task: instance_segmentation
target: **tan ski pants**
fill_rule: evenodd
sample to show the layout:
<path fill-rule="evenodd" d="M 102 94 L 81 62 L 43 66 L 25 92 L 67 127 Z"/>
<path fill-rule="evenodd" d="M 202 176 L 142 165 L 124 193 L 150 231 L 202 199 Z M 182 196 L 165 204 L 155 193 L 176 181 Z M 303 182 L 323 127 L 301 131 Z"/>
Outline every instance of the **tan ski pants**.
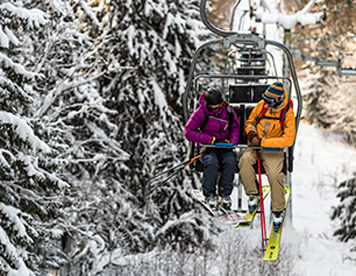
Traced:
<path fill-rule="evenodd" d="M 284 175 L 282 171 L 283 167 L 284 157 L 283 151 L 266 151 L 260 150 L 261 162 L 265 170 L 271 189 L 271 205 L 273 212 L 278 212 L 283 211 L 285 206 L 284 185 L 283 181 Z M 257 155 L 256 150 L 247 148 L 240 159 L 239 164 L 241 181 L 242 181 L 245 191 L 246 195 L 256 194 L 260 193 L 259 192 L 256 185 L 256 172 L 253 165 L 257 163 Z"/>

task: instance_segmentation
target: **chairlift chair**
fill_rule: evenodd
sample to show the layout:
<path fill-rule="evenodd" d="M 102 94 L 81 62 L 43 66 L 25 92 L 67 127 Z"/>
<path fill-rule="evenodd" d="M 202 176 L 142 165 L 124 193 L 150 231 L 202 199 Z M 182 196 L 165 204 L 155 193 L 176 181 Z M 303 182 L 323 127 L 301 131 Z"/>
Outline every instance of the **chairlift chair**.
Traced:
<path fill-rule="evenodd" d="M 356 55 L 350 50 L 349 49 L 346 44 L 353 45 L 355 45 L 356 38 L 356 34 L 346 36 L 341 40 L 338 57 L 337 70 L 337 74 L 340 76 L 356 76 Z"/>
<path fill-rule="evenodd" d="M 247 147 L 246 135 L 244 130 L 246 121 L 252 109 L 261 99 L 261 95 L 270 84 L 276 81 L 284 82 L 289 98 L 294 91 L 297 99 L 294 109 L 296 117 L 296 132 L 297 134 L 302 110 L 302 97 L 291 53 L 287 47 L 278 42 L 270 40 L 266 40 L 263 36 L 253 32 L 235 32 L 222 30 L 217 28 L 211 24 L 206 15 L 206 0 L 201 0 L 200 7 L 201 18 L 206 26 L 214 33 L 222 37 L 204 42 L 198 47 L 194 53 L 189 73 L 183 100 L 184 117 L 186 122 L 197 106 L 197 98 L 202 91 L 213 85 L 223 88 L 224 97 L 228 100 L 238 116 L 241 125 L 240 134 L 240 143 L 232 148 L 241 155 L 243 150 Z M 204 49 L 210 48 L 217 46 L 231 52 L 249 48 L 257 53 L 265 51 L 267 46 L 275 47 L 282 51 L 286 57 L 291 74 L 291 79 L 275 75 L 247 75 L 231 74 L 228 72 L 215 72 L 211 74 L 207 74 L 203 72 L 197 72 L 197 67 L 198 56 L 203 53 Z M 285 184 L 291 186 L 291 174 L 293 170 L 293 151 L 295 142 L 289 147 L 284 149 L 286 157 L 286 171 Z M 242 186 L 239 179 L 237 184 L 238 192 L 238 211 L 242 211 Z M 190 142 L 190 157 L 194 156 L 194 145 Z M 222 85 L 225 84 L 225 89 Z M 229 55 L 225 57 L 228 59 Z"/>
<path fill-rule="evenodd" d="M 249 75 L 277 75 L 277 70 L 275 60 L 272 53 L 266 50 L 258 50 L 250 49 L 242 48 L 228 52 L 225 62 L 224 70 L 224 74 L 228 74 Z M 226 80 L 223 80 L 223 92 L 227 86 Z M 243 78 L 235 81 L 244 82 Z M 249 80 L 249 82 L 254 82 L 257 80 Z"/>
<path fill-rule="evenodd" d="M 301 39 L 301 44 L 302 58 L 301 56 L 302 61 L 315 61 L 314 51 L 316 42 L 320 38 L 318 37 L 304 37 L 302 38 Z"/>
<path fill-rule="evenodd" d="M 339 39 L 339 37 L 335 35 L 326 35 L 318 40 L 316 44 L 315 51 L 314 61 L 316 66 L 327 66 L 336 67 L 338 63 L 338 50 L 335 49 L 335 44 L 340 44 Z"/>
<path fill-rule="evenodd" d="M 292 55 L 295 59 L 302 59 L 302 51 L 301 38 L 296 36 L 295 36 L 292 38 L 290 51 Z"/>

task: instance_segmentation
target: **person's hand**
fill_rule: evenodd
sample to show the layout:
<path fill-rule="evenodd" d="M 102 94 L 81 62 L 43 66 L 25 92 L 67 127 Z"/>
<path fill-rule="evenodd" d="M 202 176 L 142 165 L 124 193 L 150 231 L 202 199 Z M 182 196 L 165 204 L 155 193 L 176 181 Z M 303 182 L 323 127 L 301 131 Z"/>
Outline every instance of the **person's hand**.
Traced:
<path fill-rule="evenodd" d="M 250 146 L 252 147 L 256 147 L 260 146 L 261 139 L 257 136 L 256 136 L 252 138 Z"/>
<path fill-rule="evenodd" d="M 252 131 L 249 131 L 247 135 L 247 139 L 251 142 L 253 138 L 257 136 L 256 132 Z"/>

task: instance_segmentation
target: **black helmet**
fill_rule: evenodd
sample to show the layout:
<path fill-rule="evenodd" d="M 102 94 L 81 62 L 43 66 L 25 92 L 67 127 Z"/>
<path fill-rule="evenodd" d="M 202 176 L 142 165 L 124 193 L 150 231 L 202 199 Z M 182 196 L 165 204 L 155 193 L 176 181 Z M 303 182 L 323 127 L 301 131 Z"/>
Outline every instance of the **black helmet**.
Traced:
<path fill-rule="evenodd" d="M 223 100 L 222 94 L 218 88 L 209 88 L 204 94 L 204 98 L 207 105 L 215 105 L 220 104 Z"/>

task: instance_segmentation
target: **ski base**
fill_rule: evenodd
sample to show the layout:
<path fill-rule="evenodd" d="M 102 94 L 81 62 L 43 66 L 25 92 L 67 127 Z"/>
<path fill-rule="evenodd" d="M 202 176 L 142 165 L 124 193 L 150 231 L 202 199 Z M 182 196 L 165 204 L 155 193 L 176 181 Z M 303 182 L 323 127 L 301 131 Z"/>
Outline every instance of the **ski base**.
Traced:
<path fill-rule="evenodd" d="M 241 223 L 245 222 L 245 220 L 240 216 L 238 214 L 231 210 L 227 210 L 221 206 L 219 204 L 219 210 L 212 210 L 209 205 L 205 203 L 205 198 L 201 190 L 193 190 L 192 193 L 192 197 L 205 207 L 210 213 L 212 215 L 217 219 L 219 223 L 225 226 L 235 226 Z"/>
<path fill-rule="evenodd" d="M 264 256 L 263 260 L 272 262 L 277 260 L 279 251 L 280 240 L 285 217 L 286 210 L 288 202 L 290 195 L 290 188 L 288 185 L 284 185 L 285 193 L 285 208 L 282 214 L 283 218 L 283 219 L 278 231 L 274 231 L 273 227 L 273 223 L 272 225 L 269 239 L 267 247 Z"/>
<path fill-rule="evenodd" d="M 259 206 L 261 205 L 258 205 L 253 212 L 250 213 L 248 210 L 246 214 L 243 218 L 245 221 L 246 222 L 242 222 L 238 225 L 235 227 L 246 227 L 250 226 L 253 221 L 256 214 L 259 209 Z M 263 200 L 266 198 L 270 191 L 270 186 L 266 185 L 265 184 L 262 188 Z"/>

